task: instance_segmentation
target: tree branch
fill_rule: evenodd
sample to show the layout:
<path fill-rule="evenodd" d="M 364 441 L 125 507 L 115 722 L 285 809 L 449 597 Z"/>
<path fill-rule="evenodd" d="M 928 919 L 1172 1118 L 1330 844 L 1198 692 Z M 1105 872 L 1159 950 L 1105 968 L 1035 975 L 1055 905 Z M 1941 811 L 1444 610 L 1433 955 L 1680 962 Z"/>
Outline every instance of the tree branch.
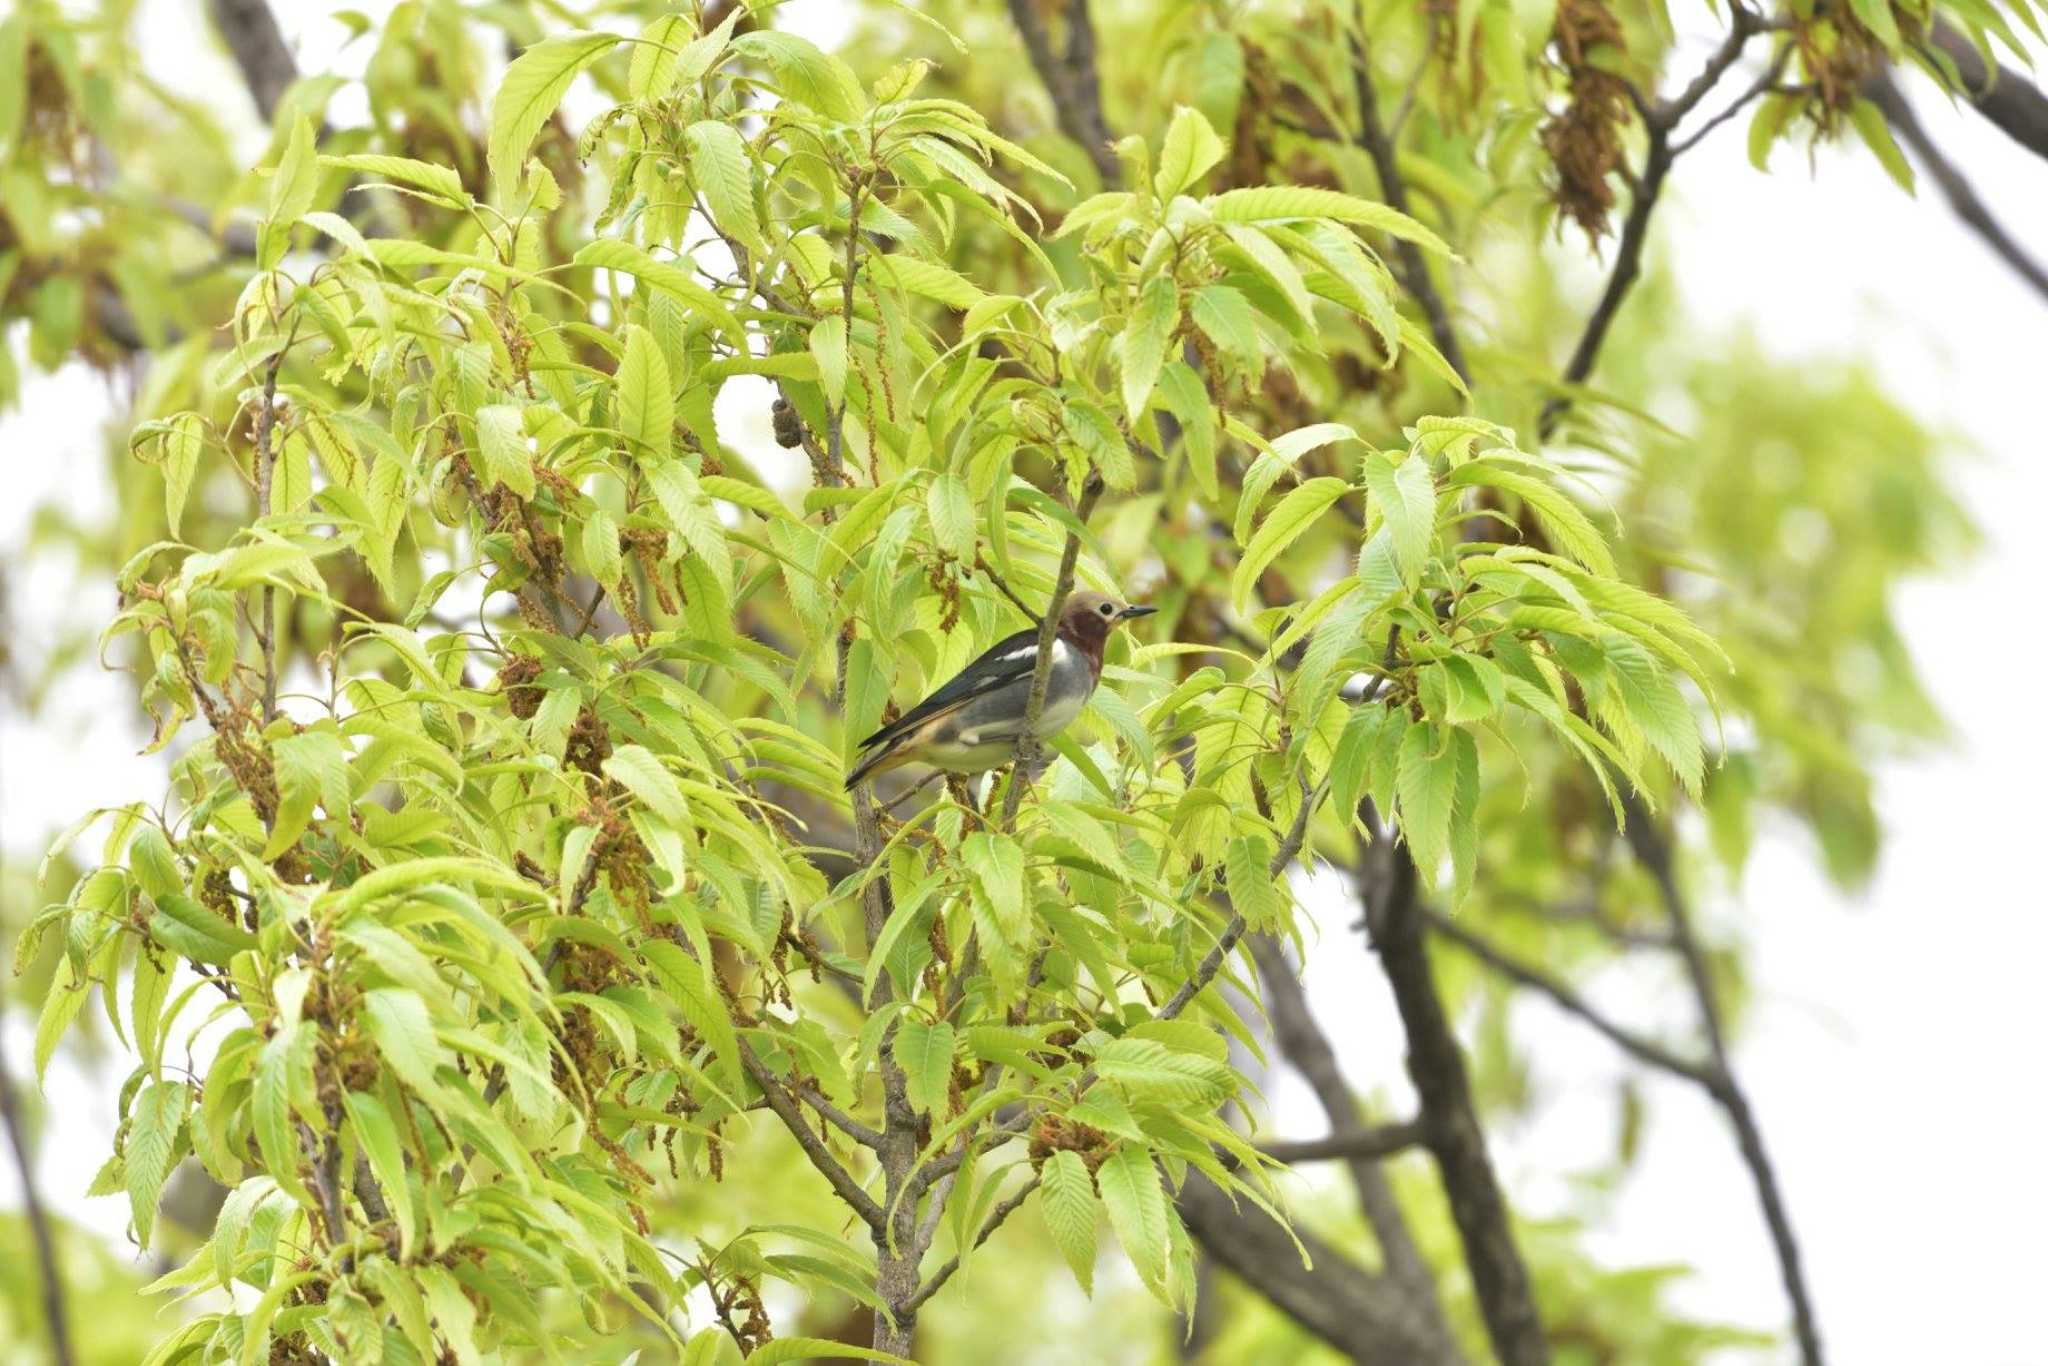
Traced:
<path fill-rule="evenodd" d="M 285 91 L 299 78 L 296 62 L 284 39 L 266 0 L 208 0 L 208 11 L 215 28 L 228 47 L 263 121 L 270 122 Z"/>
<path fill-rule="evenodd" d="M 1361 123 L 1360 143 L 1373 160 L 1384 202 L 1399 212 L 1410 214 L 1410 203 L 1398 165 L 1396 149 L 1382 122 L 1371 72 L 1370 54 L 1362 36 L 1353 36 L 1351 52 L 1355 91 Z M 1446 306 L 1428 271 L 1427 261 L 1418 245 L 1404 238 L 1395 240 L 1396 262 L 1402 281 L 1423 311 L 1436 347 L 1460 378 L 1469 384 L 1472 377 Z"/>
<path fill-rule="evenodd" d="M 1731 1066 L 1726 1045 L 1725 1030 L 1706 955 L 1695 933 L 1689 904 L 1678 882 L 1672 846 L 1633 791 L 1624 794 L 1625 833 L 1634 855 L 1656 884 L 1699 1008 L 1718 1083 L 1711 1091 L 1727 1113 L 1752 1178 L 1778 1260 L 1805 1366 L 1820 1366 L 1824 1359 L 1817 1322 L 1796 1239 L 1775 1169 L 1769 1158 L 1756 1118 Z"/>
<path fill-rule="evenodd" d="M 21 1182 L 25 1214 L 34 1244 L 41 1283 L 42 1301 L 53 1366 L 71 1366 L 75 1359 L 70 1340 L 65 1303 L 65 1287 L 57 1255 L 52 1226 L 42 1202 L 25 1128 L 19 1113 L 12 1075 L 7 1065 L 4 1050 L 0 1048 L 0 1121 L 4 1123 Z"/>
<path fill-rule="evenodd" d="M 761 1090 L 769 1107 L 796 1139 L 813 1166 L 824 1176 L 835 1192 L 878 1236 L 884 1222 L 883 1209 L 861 1186 L 825 1145 L 823 1140 L 805 1120 L 797 1102 L 743 1038 L 739 1050 L 743 1067 Z"/>
<path fill-rule="evenodd" d="M 1317 1160 L 1324 1157 L 1343 1157 L 1362 1207 L 1382 1249 L 1387 1267 L 1425 1307 L 1447 1341 L 1433 1275 L 1415 1245 L 1402 1212 L 1377 1161 L 1422 1139 L 1419 1124 L 1363 1128 L 1356 1096 L 1345 1078 L 1331 1042 L 1310 1009 L 1302 983 L 1281 944 L 1269 934 L 1253 936 L 1250 945 L 1265 988 L 1265 1003 L 1277 1047 L 1315 1092 L 1332 1132 L 1329 1138 L 1302 1144 L 1268 1144 L 1264 1151 L 1282 1161 Z"/>
<path fill-rule="evenodd" d="M 1061 130 L 1087 153 L 1106 186 L 1119 182 L 1119 167 L 1111 145 L 1112 140 L 1103 114 L 1096 63 L 1096 40 L 1087 0 L 1065 0 L 1065 15 L 1069 28 L 1066 53 L 1056 55 L 1041 12 L 1046 6 L 1039 0 L 1008 0 L 1008 8 L 1035 70 L 1051 98 Z"/>
<path fill-rule="evenodd" d="M 1371 941 L 1391 984 L 1408 1039 L 1408 1070 L 1420 1097 L 1422 1120 L 1450 1205 L 1491 1343 L 1503 1366 L 1541 1366 L 1549 1361 L 1549 1351 L 1524 1267 L 1514 1240 L 1508 1208 L 1485 1146 L 1462 1054 L 1435 987 L 1425 944 L 1415 865 L 1405 845 L 1391 849 L 1391 868 L 1366 915 Z"/>
<path fill-rule="evenodd" d="M 1974 43 L 1950 24 L 1937 17 L 1932 34 L 1933 44 L 1955 64 L 1972 104 L 1981 115 L 2022 146 L 2041 157 L 2048 158 L 2048 95 L 2021 75 L 2002 65 L 1988 67 Z"/>
<path fill-rule="evenodd" d="M 1268 1142 L 1260 1145 L 1260 1150 L 1274 1160 L 1289 1164 L 1340 1159 L 1355 1164 L 1361 1161 L 1376 1162 L 1419 1146 L 1424 1142 L 1424 1129 L 1419 1119 L 1365 1128 L 1356 1128 L 1317 1139 Z"/>
<path fill-rule="evenodd" d="M 1445 1340 L 1407 1287 L 1390 1278 L 1376 1277 L 1304 1228 L 1295 1231 L 1311 1267 L 1286 1230 L 1263 1211 L 1237 1202 L 1192 1168 L 1175 1199 L 1186 1227 L 1217 1265 L 1229 1270 L 1310 1333 L 1362 1366 L 1454 1366 L 1464 1360 L 1455 1345 Z"/>
<path fill-rule="evenodd" d="M 1609 278 L 1559 381 L 1566 390 L 1550 397 L 1540 409 L 1538 439 L 1548 441 L 1573 400 L 1568 390 L 1584 383 L 1592 373 L 1619 308 L 1640 275 L 1642 256 L 1652 215 L 1676 154 L 1670 139 L 1679 122 L 1698 105 L 1739 58 L 1749 39 L 1763 28 L 1762 20 L 1740 4 L 1731 4 L 1731 27 L 1700 73 L 1675 98 L 1642 111 L 1649 146 L 1643 170 L 1639 173 Z M 1684 145 L 1688 148 L 1721 120 L 1712 120 Z"/>
<path fill-rule="evenodd" d="M 1957 217 L 2044 300 L 2048 300 L 2048 273 L 2007 232 L 1977 194 L 1971 183 L 1935 144 L 1896 82 L 1887 71 L 1864 82 L 1863 93 L 1875 104 L 1933 178 Z"/>
<path fill-rule="evenodd" d="M 967 1250 L 979 1248 L 1039 1187 L 1042 1178 L 1034 1175 L 1025 1185 L 997 1205 L 989 1214 Z M 933 1296 L 959 1270 L 961 1255 L 956 1254 L 932 1274 L 910 1299 L 907 1308 L 913 1312 Z"/>
<path fill-rule="evenodd" d="M 1566 1012 L 1583 1021 L 1629 1055 L 1650 1066 L 1663 1070 L 1715 1092 L 1720 1080 L 1712 1065 L 1687 1059 L 1662 1044 L 1634 1032 L 1610 1019 L 1565 982 L 1517 959 L 1447 915 L 1425 908 L 1423 913 L 1431 930 L 1459 946 L 1493 971 L 1515 983 L 1545 996 Z"/>

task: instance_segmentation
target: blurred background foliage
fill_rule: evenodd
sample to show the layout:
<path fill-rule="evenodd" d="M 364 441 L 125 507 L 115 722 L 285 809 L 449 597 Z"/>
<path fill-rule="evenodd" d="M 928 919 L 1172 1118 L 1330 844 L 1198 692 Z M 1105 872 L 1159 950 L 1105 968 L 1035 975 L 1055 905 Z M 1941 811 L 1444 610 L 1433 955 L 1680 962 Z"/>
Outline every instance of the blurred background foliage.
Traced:
<path fill-rule="evenodd" d="M 33 400 L 38 372 L 83 364 L 103 375 L 107 406 L 66 419 L 107 430 L 104 465 L 76 476 L 111 488 L 109 499 L 48 498 L 0 567 L 0 612 L 59 623 L 32 651 L 0 629 L 0 684 L 8 706 L 33 719 L 91 670 L 116 568 L 166 532 L 160 476 L 127 454 L 129 424 L 201 401 L 201 367 L 247 273 L 245 239 L 268 191 L 250 167 L 273 158 L 297 110 L 325 122 L 323 151 L 375 150 L 448 163 L 481 188 L 484 94 L 509 51 L 557 23 L 556 5 L 407 0 L 384 15 L 287 16 L 286 31 L 351 31 L 340 65 L 360 79 L 319 75 L 252 92 L 228 83 L 224 60 L 163 66 L 149 36 L 210 22 L 200 5 L 17 0 L 0 31 L 0 408 Z M 1599 493 L 1635 581 L 1678 600 L 1731 655 L 1704 801 L 1678 818 L 1685 879 L 1699 889 L 1738 885 L 1758 826 L 1788 820 L 1810 832 L 1814 857 L 1845 887 L 1870 877 L 1883 836 L 1870 801 L 1873 765 L 1943 733 L 1892 616 L 1897 585 L 1966 555 L 1974 533 L 1951 491 L 1953 444 L 1898 406 L 1854 356 L 1826 366 L 1784 363 L 1765 337 L 1705 335 L 1686 316 L 1656 252 L 1552 449 Z M 1608 62 L 1646 88 L 1674 89 L 1692 69 L 1670 61 L 1673 21 L 1658 3 L 1380 2 L 1364 8 L 1382 100 L 1398 104 L 1402 169 L 1421 215 L 1464 257 L 1445 280 L 1473 364 L 1477 414 L 1532 433 L 1591 302 L 1585 259 L 1615 245 L 1598 190 L 1639 147 L 1627 120 L 1583 90 L 1598 74 L 1551 40 L 1591 10 L 1620 37 Z M 1372 162 L 1355 141 L 1345 31 L 1320 0 L 1245 4 L 1126 0 L 1094 5 L 1104 116 L 1112 132 L 1158 132 L 1177 103 L 1199 107 L 1232 144 L 1218 183 L 1296 182 L 1378 194 Z M 1570 978 L 1588 978 L 1656 932 L 1649 877 L 1630 861 L 1583 770 L 1563 755 L 1525 744 L 1522 763 L 1485 764 L 1483 877 L 1460 915 L 1504 948 Z M 921 1344 L 933 1360 L 1046 1361 L 1083 1339 L 1105 1360 L 1311 1361 L 1334 1355 L 1219 1273 L 1192 1328 L 1170 1320 L 1126 1271 L 1103 1275 L 1092 1302 L 1079 1296 L 1036 1222 L 1020 1220 L 927 1316 Z M 864 79 L 909 58 L 933 61 L 929 92 L 961 99 L 1074 181 L 1074 190 L 1025 174 L 1015 185 L 1051 223 L 1102 184 L 1097 159 L 1067 135 L 1001 3 L 940 0 L 918 8 L 965 40 L 964 53 L 903 5 L 865 4 L 822 20 Z M 1524 1227 L 1525 1247 L 1561 1362 L 1691 1362 L 1711 1347 L 1764 1341 L 1744 1329 L 1692 1323 L 1666 1309 L 1662 1291 L 1683 1269 L 1605 1267 L 1564 1222 Z M 1410 361 L 1389 372 L 1364 328 L 1337 324 L 1298 383 L 1275 376 L 1257 396 L 1271 432 L 1329 419 L 1387 446 L 1415 416 L 1456 406 L 1444 380 Z M 202 1177 L 166 1211 L 179 1231 L 144 1263 L 64 1220 L 58 1231 L 83 1361 L 134 1362 L 162 1322 L 135 1288 L 193 1248 L 213 1213 Z M 1221 584 L 1203 582 L 1205 528 L 1163 507 L 1103 531 L 1124 583 L 1179 610 L 1186 639 L 1231 640 Z M 1438 976 L 1468 1027 L 1477 1091 L 1502 1116 L 1532 1103 L 1502 984 L 1448 952 Z M 751 1186 L 681 1193 L 656 1219 L 708 1230 L 779 1218 L 799 1191 L 825 1211 L 829 1193 L 787 1145 L 757 1137 Z M 1440 1192 L 1415 1156 L 1389 1166 L 1469 1351 L 1485 1350 Z M 0 949 L 71 877 L 61 865 L 39 889 L 34 864 L 67 812 L 10 810 L 0 893 Z M 5 1215 L 0 1243 L 0 1362 L 39 1360 L 37 1281 L 19 1216 Z M 71 1141 L 23 1082 L 24 1048 L 62 945 L 51 944 L 6 986 L 9 1062 L 28 1128 L 44 1143 Z M 1791 108 L 1763 102 L 1789 164 L 1811 133 L 1844 125 L 1818 69 Z M 245 493 L 218 467 L 187 508 L 184 539 L 215 545 L 244 520 Z M 953 248 L 988 288 L 1027 281 L 1018 247 L 992 230 L 967 226 Z M 1377 1254 L 1350 1201 L 1298 1199 L 1304 1222 L 1369 1264 Z M 88 1010 L 59 1065 L 115 1077 L 118 1044 Z M 446 218 L 384 193 L 365 205 L 391 235 L 448 233 Z M 770 1305 L 797 1332 L 836 1332 L 849 1304 Z M 734 412 L 723 437 L 741 453 L 768 458 L 764 412 Z M 566 192 L 577 193 L 572 117 L 541 142 Z M 1732 935 L 1711 945 L 1727 1001 L 1740 1003 L 1744 945 Z M 597 7 L 605 26 L 638 25 L 660 7 L 636 0 Z M 1632 1157 L 1625 1133 L 1587 1180 L 1611 1179 Z M 1384 1103 L 1406 1080 L 1355 1077 Z M 600 88 L 622 82 L 624 59 L 593 70 Z M 1605 176 L 1570 172 L 1586 156 L 1610 158 Z M 1072 242 L 1048 248 L 1062 269 L 1075 268 Z M 140 715 L 103 718 L 144 738 Z M 577 1305 L 547 1306 L 572 1325 Z"/>

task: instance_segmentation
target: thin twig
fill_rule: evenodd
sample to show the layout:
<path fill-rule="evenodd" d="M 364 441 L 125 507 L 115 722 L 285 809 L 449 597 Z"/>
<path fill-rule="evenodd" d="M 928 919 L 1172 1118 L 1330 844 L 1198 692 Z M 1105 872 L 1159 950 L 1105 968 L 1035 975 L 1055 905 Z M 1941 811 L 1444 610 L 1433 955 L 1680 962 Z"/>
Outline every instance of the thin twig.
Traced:
<path fill-rule="evenodd" d="M 813 1166 L 824 1176 L 835 1192 L 877 1234 L 883 1227 L 884 1215 L 881 1207 L 829 1150 L 820 1136 L 805 1120 L 796 1100 L 743 1038 L 739 1043 L 740 1060 L 749 1076 L 761 1090 L 769 1107 L 796 1139 Z"/>
<path fill-rule="evenodd" d="M 1258 1146 L 1265 1155 L 1283 1163 L 1294 1163 L 1333 1160 L 1381 1160 L 1420 1146 L 1425 1140 L 1425 1129 L 1419 1119 L 1332 1134 L 1319 1139 L 1268 1142 Z"/>
<path fill-rule="evenodd" d="M 279 372 L 296 332 L 296 321 L 293 330 L 269 361 L 255 426 L 255 438 L 257 518 L 270 516 L 277 453 L 274 448 L 276 389 Z M 263 723 L 267 725 L 276 716 L 277 676 L 276 651 L 275 587 L 267 582 L 261 594 L 261 620 L 258 638 L 263 660 Z"/>
<path fill-rule="evenodd" d="M 1634 1032 L 1609 1018 L 1568 984 L 1536 967 L 1522 962 L 1451 917 L 1427 908 L 1423 913 L 1432 931 L 1463 949 L 1492 970 L 1519 985 L 1544 995 L 1566 1012 L 1577 1017 L 1635 1059 L 1714 1091 L 1720 1082 L 1712 1065 L 1688 1059 L 1660 1043 Z"/>
<path fill-rule="evenodd" d="M 984 1222 L 968 1250 L 979 1248 L 1015 1210 L 1022 1206 L 1040 1184 L 1041 1178 L 1035 1175 L 1021 1188 L 995 1207 Z M 961 1255 L 956 1255 L 934 1272 L 910 1300 L 906 1307 L 913 1312 L 940 1289 L 959 1270 Z"/>
<path fill-rule="evenodd" d="M 1804 1273 L 1800 1251 L 1774 1166 L 1765 1148 L 1759 1124 L 1732 1067 L 1726 1044 L 1726 1033 L 1707 958 L 1694 930 L 1690 908 L 1678 881 L 1671 844 L 1639 798 L 1632 791 L 1624 796 L 1625 833 L 1635 857 L 1655 881 L 1698 1005 L 1718 1084 L 1710 1089 L 1727 1114 L 1755 1186 L 1786 1289 L 1804 1366 L 1822 1366 L 1824 1359 L 1816 1315 Z"/>

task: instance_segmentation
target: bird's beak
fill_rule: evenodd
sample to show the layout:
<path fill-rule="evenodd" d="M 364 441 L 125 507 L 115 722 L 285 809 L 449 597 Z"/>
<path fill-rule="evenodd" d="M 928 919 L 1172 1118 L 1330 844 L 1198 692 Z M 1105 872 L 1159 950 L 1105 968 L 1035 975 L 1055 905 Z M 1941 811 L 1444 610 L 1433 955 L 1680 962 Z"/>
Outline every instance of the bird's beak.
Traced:
<path fill-rule="evenodd" d="M 1126 621 L 1154 614 L 1159 610 L 1155 606 L 1137 604 L 1124 606 L 1118 614 L 1118 621 Z"/>

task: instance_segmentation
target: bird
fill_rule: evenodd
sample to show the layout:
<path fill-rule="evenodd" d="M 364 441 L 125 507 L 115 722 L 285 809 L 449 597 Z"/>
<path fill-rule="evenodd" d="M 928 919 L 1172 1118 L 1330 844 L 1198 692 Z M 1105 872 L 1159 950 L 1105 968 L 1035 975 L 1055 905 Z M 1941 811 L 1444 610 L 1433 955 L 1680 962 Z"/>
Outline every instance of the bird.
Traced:
<path fill-rule="evenodd" d="M 980 773 L 1011 761 L 1024 731 L 1030 690 L 1037 659 L 1039 627 L 1033 625 L 998 642 L 926 698 L 861 742 L 862 757 L 844 781 L 848 790 L 876 774 L 916 761 L 951 773 Z M 1058 733 L 1079 714 L 1100 681 L 1105 643 L 1116 626 L 1156 612 L 1156 607 L 1127 604 L 1107 594 L 1083 590 L 1069 595 L 1053 638 L 1053 657 L 1037 732 L 1041 738 Z"/>

